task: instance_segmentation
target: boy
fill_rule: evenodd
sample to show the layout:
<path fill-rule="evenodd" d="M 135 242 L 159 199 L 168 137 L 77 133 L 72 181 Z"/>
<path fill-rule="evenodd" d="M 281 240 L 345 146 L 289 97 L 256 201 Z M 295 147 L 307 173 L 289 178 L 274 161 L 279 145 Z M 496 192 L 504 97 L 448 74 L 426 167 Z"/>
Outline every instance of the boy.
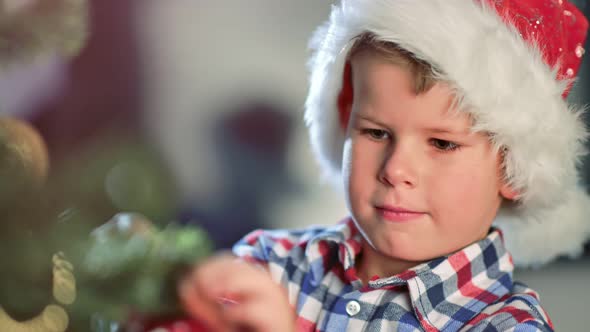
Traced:
<path fill-rule="evenodd" d="M 590 198 L 576 187 L 576 162 L 581 154 L 585 130 L 577 113 L 563 101 L 581 61 L 588 22 L 568 1 L 534 0 L 355 0 L 334 7 L 329 22 L 316 32 L 314 57 L 311 62 L 311 86 L 305 109 L 313 147 L 325 169 L 343 180 L 350 217 L 337 225 L 300 230 L 255 231 L 234 246 L 234 253 L 250 263 L 227 256 L 217 257 L 200 267 L 180 286 L 180 294 L 188 312 L 220 330 L 244 327 L 258 331 L 552 331 L 553 326 L 534 291 L 512 280 L 513 260 L 504 245 L 504 234 L 517 264 L 541 264 L 560 255 L 579 252 L 590 231 L 588 218 Z"/>

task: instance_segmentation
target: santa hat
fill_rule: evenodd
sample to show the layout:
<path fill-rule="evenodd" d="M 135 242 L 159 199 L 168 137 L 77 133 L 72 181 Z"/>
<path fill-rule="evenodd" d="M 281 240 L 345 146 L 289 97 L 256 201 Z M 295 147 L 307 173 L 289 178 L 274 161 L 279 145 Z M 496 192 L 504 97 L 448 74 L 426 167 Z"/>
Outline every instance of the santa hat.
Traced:
<path fill-rule="evenodd" d="M 506 147 L 505 165 L 506 179 L 519 194 L 515 204 L 505 204 L 494 223 L 504 231 L 507 246 L 517 265 L 535 265 L 544 263 L 562 255 L 576 255 L 582 251 L 584 242 L 590 237 L 590 198 L 580 186 L 577 167 L 584 150 L 586 130 L 580 117 L 581 111 L 566 103 L 565 98 L 580 66 L 588 22 L 575 6 L 564 0 L 344 0 L 334 7 L 329 20 L 317 30 L 312 41 L 313 56 L 310 61 L 311 83 L 306 103 L 306 118 L 314 151 L 327 175 L 340 181 L 343 145 L 346 129 L 341 125 L 337 102 L 343 83 L 343 75 L 348 53 L 356 37 L 364 33 L 370 33 L 380 40 L 394 43 L 434 67 L 440 77 L 451 84 L 457 92 L 463 110 L 470 113 L 475 120 L 474 130 L 492 133 L 492 141 L 495 147 Z"/>

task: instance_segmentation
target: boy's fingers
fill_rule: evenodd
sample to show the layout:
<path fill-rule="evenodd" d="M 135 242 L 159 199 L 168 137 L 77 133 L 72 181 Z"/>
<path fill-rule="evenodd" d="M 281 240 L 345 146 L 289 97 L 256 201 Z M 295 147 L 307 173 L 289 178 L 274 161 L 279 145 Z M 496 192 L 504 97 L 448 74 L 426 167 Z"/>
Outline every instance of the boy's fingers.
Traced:
<path fill-rule="evenodd" d="M 213 258 L 195 268 L 180 285 L 179 292 L 184 306 L 188 313 L 194 317 L 202 320 L 217 331 L 224 330 L 231 326 L 248 326 L 259 332 L 259 327 L 278 318 L 272 308 L 286 308 L 280 316 L 283 323 L 289 316 L 289 305 L 283 290 L 273 282 L 267 272 L 237 259 L 235 256 L 221 255 Z M 227 313 L 236 311 L 235 316 Z"/>
<path fill-rule="evenodd" d="M 200 295 L 210 298 L 212 301 L 222 290 L 225 283 L 225 276 L 227 269 L 223 267 L 228 264 L 227 263 L 225 258 L 219 258 L 215 257 L 199 265 L 195 266 L 191 272 L 186 275 L 183 282 L 189 282 L 199 291 Z"/>
<path fill-rule="evenodd" d="M 230 262 L 235 260 L 235 257 L 225 254 L 220 254 L 200 265 L 195 267 L 179 284 L 178 291 L 179 297 L 186 312 L 192 317 L 201 320 L 206 324 L 214 331 L 228 331 L 227 321 L 224 319 L 222 308 L 223 304 L 219 297 L 224 293 L 225 277 L 227 271 L 227 267 Z"/>
<path fill-rule="evenodd" d="M 283 289 L 267 276 L 256 271 L 241 270 L 240 274 L 226 279 L 227 284 L 226 285 L 225 292 L 221 295 L 240 302 L 246 300 L 257 300 L 261 298 L 277 300 L 284 295 L 286 300 L 286 295 Z"/>
<path fill-rule="evenodd" d="M 260 332 L 283 331 L 287 332 L 286 328 L 294 326 L 294 311 L 289 304 L 285 291 L 270 278 L 267 273 L 250 265 L 238 263 L 232 263 L 231 268 L 229 265 L 224 281 L 226 285 L 225 291 L 227 292 L 229 298 L 237 301 L 237 303 L 225 306 L 223 312 L 225 319 L 235 326 L 241 326 L 249 328 L 251 330 Z"/>
<path fill-rule="evenodd" d="M 241 298 L 248 297 L 259 294 L 270 286 L 276 287 L 267 273 L 240 260 L 232 256 L 225 255 L 215 257 L 214 259 L 199 267 L 192 273 L 190 277 L 198 286 L 202 290 L 204 294 L 212 299 L 216 299 L 220 297 L 230 297 L 227 295 L 234 295 Z"/>
<path fill-rule="evenodd" d="M 213 301 L 199 291 L 195 283 L 189 279 L 188 279 L 181 282 L 178 290 L 179 296 L 185 310 L 192 317 L 202 321 L 214 331 L 226 331 L 224 321 L 222 318 L 221 308 L 219 304 Z"/>

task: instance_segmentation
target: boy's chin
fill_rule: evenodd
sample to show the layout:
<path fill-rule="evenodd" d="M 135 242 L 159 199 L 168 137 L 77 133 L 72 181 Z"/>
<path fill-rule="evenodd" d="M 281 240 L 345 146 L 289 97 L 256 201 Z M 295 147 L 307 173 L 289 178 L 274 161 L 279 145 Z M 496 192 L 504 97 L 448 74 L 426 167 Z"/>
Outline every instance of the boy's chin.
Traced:
<path fill-rule="evenodd" d="M 413 262 L 420 263 L 424 261 L 429 260 L 429 256 L 424 254 L 416 254 L 422 252 L 419 245 L 411 245 L 405 240 L 390 237 L 386 239 L 370 236 L 368 238 L 363 236 L 363 250 L 369 250 L 385 259 L 395 261 Z M 435 256 L 430 259 L 436 258 Z"/>

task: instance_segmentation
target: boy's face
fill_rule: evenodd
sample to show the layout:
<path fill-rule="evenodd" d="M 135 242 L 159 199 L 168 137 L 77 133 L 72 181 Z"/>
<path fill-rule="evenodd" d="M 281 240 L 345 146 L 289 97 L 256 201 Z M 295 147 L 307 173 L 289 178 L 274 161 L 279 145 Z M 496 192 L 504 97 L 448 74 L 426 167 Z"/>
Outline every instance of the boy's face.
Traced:
<path fill-rule="evenodd" d="M 382 255 L 401 260 L 420 262 L 450 253 L 485 237 L 501 203 L 502 197 L 513 198 L 515 194 L 502 182 L 501 159 L 484 133 L 470 133 L 471 121 L 467 114 L 450 110 L 453 97 L 449 88 L 440 82 L 426 92 L 416 96 L 411 87 L 411 77 L 409 71 L 367 52 L 361 52 L 352 59 L 353 83 L 353 99 L 348 105 L 351 113 L 344 150 L 343 171 L 349 209 L 369 245 Z"/>

